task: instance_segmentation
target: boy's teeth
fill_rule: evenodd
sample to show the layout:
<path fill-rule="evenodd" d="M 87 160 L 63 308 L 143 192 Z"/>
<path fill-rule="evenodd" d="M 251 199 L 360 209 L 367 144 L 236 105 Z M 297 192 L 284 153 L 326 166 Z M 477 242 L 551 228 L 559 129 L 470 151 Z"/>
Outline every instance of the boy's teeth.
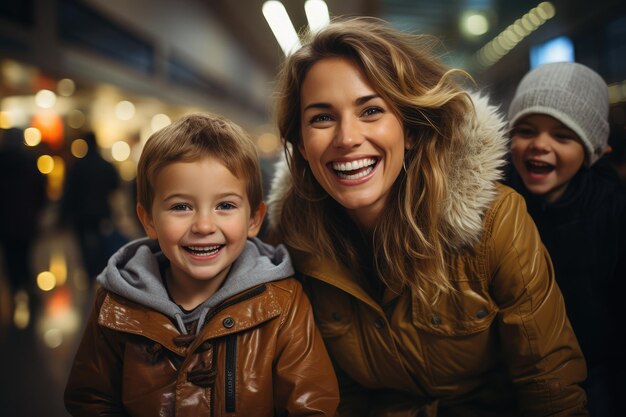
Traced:
<path fill-rule="evenodd" d="M 218 249 L 219 247 L 219 245 L 215 245 L 217 246 L 188 246 L 189 249 L 197 251 L 213 251 Z"/>
<path fill-rule="evenodd" d="M 197 255 L 210 255 L 216 252 L 220 249 L 220 245 L 216 245 L 218 246 L 208 246 L 204 247 L 200 246 L 188 246 L 187 249 L 188 251 L 192 252 Z"/>

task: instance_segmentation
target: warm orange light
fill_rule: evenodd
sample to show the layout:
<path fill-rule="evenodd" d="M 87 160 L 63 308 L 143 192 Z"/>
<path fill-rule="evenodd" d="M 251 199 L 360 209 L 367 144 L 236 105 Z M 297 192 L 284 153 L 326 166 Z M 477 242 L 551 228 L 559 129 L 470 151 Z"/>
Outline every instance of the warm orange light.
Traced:
<path fill-rule="evenodd" d="M 61 315 L 65 313 L 70 309 L 72 300 L 71 295 L 67 287 L 63 286 L 64 287 L 57 287 L 55 291 L 51 293 L 49 298 L 46 303 L 46 314 L 52 317 L 56 317 Z"/>
<path fill-rule="evenodd" d="M 40 111 L 35 114 L 31 122 L 31 126 L 36 128 L 41 132 L 42 140 L 50 145 L 51 149 L 58 149 L 62 146 L 64 130 L 62 118 L 58 114 L 51 110 L 43 110 L 45 111 Z"/>

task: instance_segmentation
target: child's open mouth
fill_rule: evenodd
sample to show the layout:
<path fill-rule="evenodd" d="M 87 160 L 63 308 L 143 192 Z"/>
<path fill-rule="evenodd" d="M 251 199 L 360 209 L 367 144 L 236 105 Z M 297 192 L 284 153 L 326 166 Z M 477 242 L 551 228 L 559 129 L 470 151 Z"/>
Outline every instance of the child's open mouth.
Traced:
<path fill-rule="evenodd" d="M 362 178 L 366 176 L 372 172 L 380 159 L 374 158 L 364 158 L 358 160 L 343 162 L 331 162 L 329 166 L 339 178 L 349 180 L 354 180 Z"/>
<path fill-rule="evenodd" d="M 224 245 L 217 245 L 213 246 L 188 246 L 184 247 L 185 250 L 192 254 L 196 256 L 209 256 L 213 255 L 219 251 Z"/>
<path fill-rule="evenodd" d="M 531 160 L 527 160 L 525 163 L 526 168 L 530 173 L 534 174 L 543 175 L 547 174 L 551 172 L 555 169 L 555 166 L 551 164 L 543 162 Z"/>

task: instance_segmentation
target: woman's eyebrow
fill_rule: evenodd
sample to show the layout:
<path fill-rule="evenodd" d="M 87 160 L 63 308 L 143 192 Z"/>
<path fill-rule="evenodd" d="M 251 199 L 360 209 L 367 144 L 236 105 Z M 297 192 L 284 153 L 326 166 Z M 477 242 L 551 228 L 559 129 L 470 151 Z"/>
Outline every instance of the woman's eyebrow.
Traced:
<path fill-rule="evenodd" d="M 320 102 L 312 103 L 307 105 L 303 110 L 303 112 L 307 110 L 312 108 L 323 109 L 327 109 L 332 107 L 331 103 Z M 368 96 L 359 97 L 354 101 L 355 105 L 359 106 L 373 99 L 381 97 L 377 94 L 366 95 Z"/>

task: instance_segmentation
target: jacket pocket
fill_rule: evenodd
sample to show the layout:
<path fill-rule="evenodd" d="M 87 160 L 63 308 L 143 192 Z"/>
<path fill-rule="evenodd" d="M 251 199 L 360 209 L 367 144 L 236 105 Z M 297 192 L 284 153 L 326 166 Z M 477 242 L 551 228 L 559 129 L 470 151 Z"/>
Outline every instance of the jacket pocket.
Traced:
<path fill-rule="evenodd" d="M 308 288 L 307 294 L 310 300 L 314 314 L 316 323 L 324 340 L 340 337 L 344 335 L 350 330 L 352 321 L 352 300 L 348 295 L 337 289 L 324 283 L 319 282 Z"/>
<path fill-rule="evenodd" d="M 419 340 L 424 350 L 424 361 L 435 384 L 443 388 L 464 379 L 471 385 L 474 378 L 478 384 L 478 379 L 497 364 L 501 360 L 500 345 L 497 326 L 494 322 L 498 312 L 498 308 L 487 293 L 473 289 L 469 282 L 464 282 L 457 290 L 442 296 L 435 306 L 425 306 L 417 300 L 413 299 L 413 319 Z"/>

